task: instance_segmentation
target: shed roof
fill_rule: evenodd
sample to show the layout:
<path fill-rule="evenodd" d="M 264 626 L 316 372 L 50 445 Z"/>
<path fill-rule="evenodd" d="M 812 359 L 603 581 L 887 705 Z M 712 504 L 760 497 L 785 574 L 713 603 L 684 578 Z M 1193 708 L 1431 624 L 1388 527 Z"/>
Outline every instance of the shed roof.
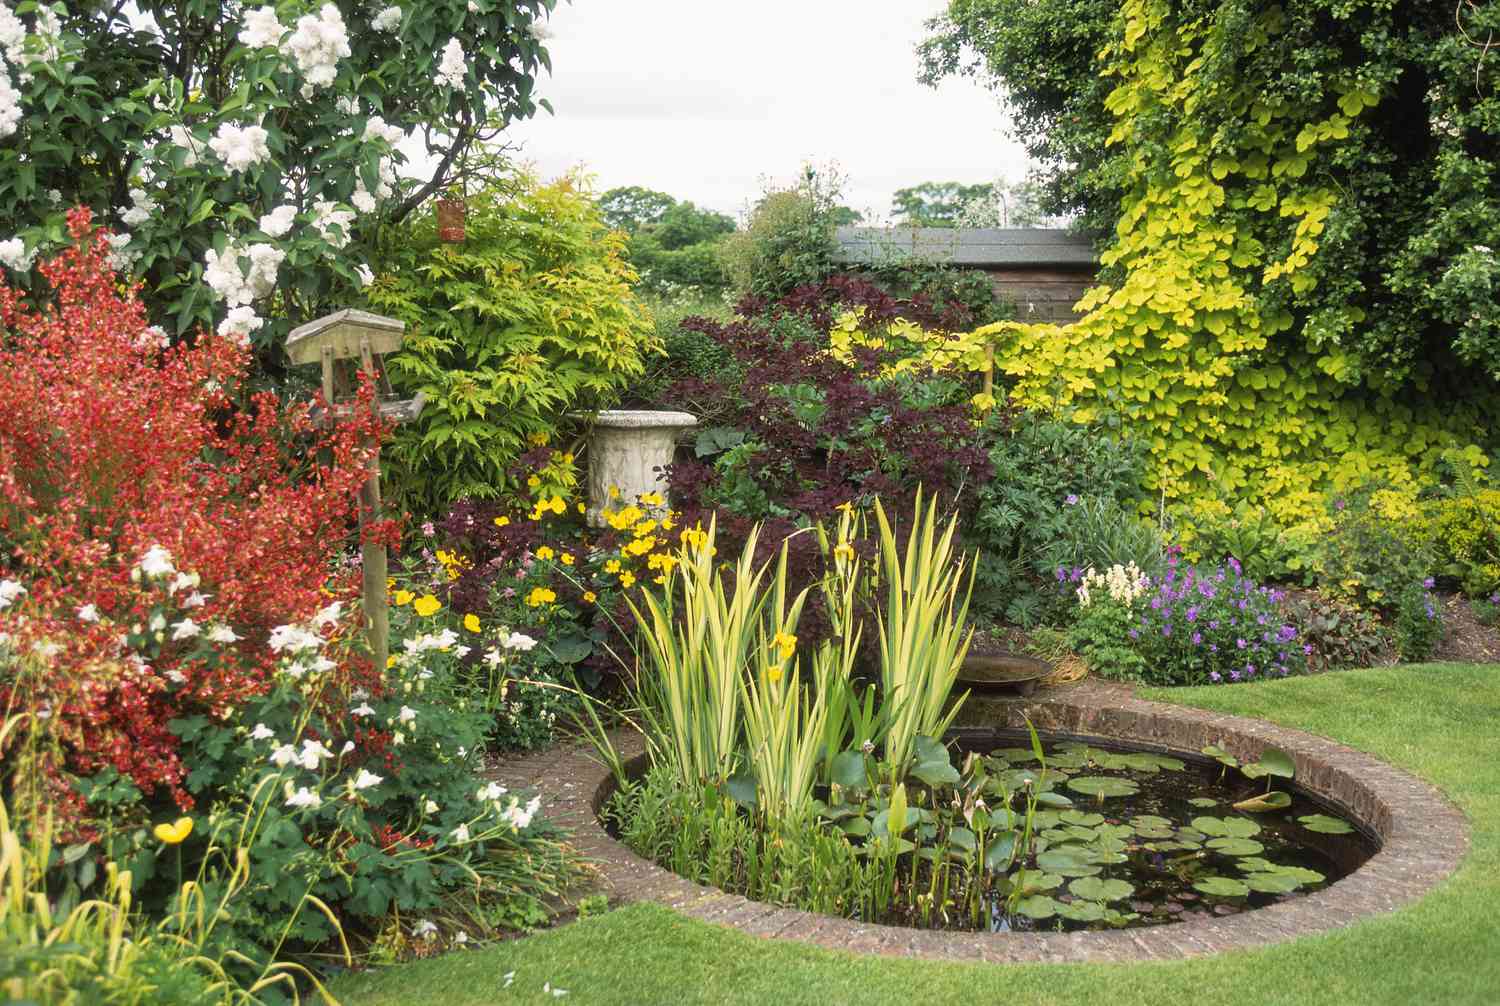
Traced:
<path fill-rule="evenodd" d="M 1090 269 L 1097 265 L 1092 236 L 1065 230 L 1020 228 L 888 228 L 845 226 L 837 229 L 835 235 L 839 248 L 838 258 L 843 262 L 865 264 L 897 262 L 912 257 L 954 265 L 975 267 L 1020 266 L 1043 266 Z"/>

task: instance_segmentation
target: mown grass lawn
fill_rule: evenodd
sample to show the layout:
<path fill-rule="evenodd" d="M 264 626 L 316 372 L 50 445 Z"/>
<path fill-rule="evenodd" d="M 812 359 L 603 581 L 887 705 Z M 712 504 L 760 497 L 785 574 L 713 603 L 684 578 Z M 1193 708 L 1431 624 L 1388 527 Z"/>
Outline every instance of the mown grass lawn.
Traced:
<path fill-rule="evenodd" d="M 493 1003 L 558 1001 L 543 986 L 568 990 L 564 1002 L 623 1003 L 921 1004 L 964 1003 L 1200 1006 L 1223 1003 L 1328 1006 L 1379 1004 L 1500 1004 L 1500 665 L 1417 665 L 1216 688 L 1148 691 L 1145 697 L 1266 719 L 1337 739 L 1432 781 L 1465 810 L 1473 829 L 1472 850 L 1455 876 L 1415 906 L 1338 931 L 1269 948 L 1176 963 L 1125 965 L 957 965 L 850 955 L 784 942 L 761 940 L 682 918 L 661 907 L 638 904 L 521 940 L 342 979 L 333 989 L 346 1004 L 472 1006 Z"/>

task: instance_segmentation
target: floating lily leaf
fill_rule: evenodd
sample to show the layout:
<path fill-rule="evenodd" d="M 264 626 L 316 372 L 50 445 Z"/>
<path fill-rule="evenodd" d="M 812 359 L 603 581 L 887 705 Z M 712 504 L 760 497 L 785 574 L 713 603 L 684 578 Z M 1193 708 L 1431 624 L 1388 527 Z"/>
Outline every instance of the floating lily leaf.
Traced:
<path fill-rule="evenodd" d="M 1250 889 L 1245 883 L 1229 878 L 1216 876 L 1203 879 L 1193 884 L 1195 889 L 1205 894 L 1222 897 L 1242 897 L 1248 894 Z"/>
<path fill-rule="evenodd" d="M 993 750 L 991 756 L 1002 759 L 1012 764 L 1023 764 L 1035 760 L 1035 754 L 1028 748 L 1013 747 Z"/>
<path fill-rule="evenodd" d="M 1019 891 L 1024 894 L 1038 893 L 1053 890 L 1060 886 L 1063 882 L 1064 878 L 1059 875 L 1033 870 L 1018 870 L 1010 879 L 1011 889 Z"/>
<path fill-rule="evenodd" d="M 1306 885 L 1322 883 L 1326 880 L 1326 876 L 1320 872 L 1301 867 L 1291 866 L 1280 866 L 1275 872 L 1298 880 L 1300 884 Z"/>
<path fill-rule="evenodd" d="M 1327 834 L 1345 834 L 1352 833 L 1355 829 L 1344 820 L 1323 814 L 1304 815 L 1296 819 L 1302 826 L 1313 832 Z"/>
<path fill-rule="evenodd" d="M 1187 801 L 1191 806 L 1201 808 L 1207 808 L 1216 806 L 1220 803 L 1216 799 L 1205 797 L 1192 798 Z"/>
<path fill-rule="evenodd" d="M 835 757 L 831 766 L 831 781 L 846 789 L 863 789 L 868 787 L 867 761 L 864 752 L 857 750 L 843 751 Z"/>
<path fill-rule="evenodd" d="M 1236 857 L 1245 856 L 1254 856 L 1264 851 L 1264 847 L 1261 843 L 1251 839 L 1235 837 L 1221 837 L 1212 839 L 1207 843 L 1207 847 L 1215 850 L 1225 855 Z"/>
<path fill-rule="evenodd" d="M 1041 805 L 1062 808 L 1073 807 L 1073 802 L 1070 798 L 1063 794 L 1051 791 L 1046 791 L 1037 794 L 1037 803 Z"/>
<path fill-rule="evenodd" d="M 1156 815 L 1137 815 L 1129 819 L 1129 823 L 1136 828 L 1169 828 L 1174 825 L 1169 819 Z"/>
<path fill-rule="evenodd" d="M 1107 797 L 1123 797 L 1133 795 L 1139 792 L 1139 785 L 1133 781 L 1114 777 L 1086 776 L 1070 779 L 1066 786 L 1073 791 L 1103 799 Z"/>
<path fill-rule="evenodd" d="M 818 809 L 819 815 L 829 821 L 840 821 L 860 813 L 861 807 L 851 804 L 839 804 L 831 807 L 823 806 Z"/>
<path fill-rule="evenodd" d="M 1272 791 L 1265 794 L 1237 802 L 1232 805 L 1235 810 L 1258 813 L 1285 809 L 1291 805 L 1291 796 L 1283 791 Z"/>
<path fill-rule="evenodd" d="M 1259 857 L 1246 857 L 1239 859 L 1236 865 L 1243 872 L 1263 871 L 1275 871 L 1281 869 L 1279 865 Z"/>
<path fill-rule="evenodd" d="M 1301 886 L 1301 882 L 1293 875 L 1279 872 L 1255 872 L 1247 875 L 1243 878 L 1243 883 L 1251 890 L 1263 893 L 1288 893 L 1295 890 Z"/>
<path fill-rule="evenodd" d="M 1036 857 L 1037 866 L 1042 869 L 1066 877 L 1078 877 L 1091 876 L 1101 872 L 1100 867 L 1095 864 L 1095 853 L 1073 845 L 1046 850 Z"/>
<path fill-rule="evenodd" d="M 1103 824 L 1105 820 L 1104 815 L 1077 810 L 1064 811 L 1060 816 L 1061 821 L 1067 824 L 1079 826 L 1093 826 Z"/>
<path fill-rule="evenodd" d="M 1101 921 L 1105 916 L 1105 909 L 1103 905 L 1093 901 L 1081 900 L 1076 900 L 1068 903 L 1058 903 L 1057 914 L 1073 921 L 1088 922 Z"/>
<path fill-rule="evenodd" d="M 1208 836 L 1249 838 L 1259 833 L 1261 829 L 1256 822 L 1243 818 L 1221 818 L 1202 816 L 1193 818 L 1191 823 L 1193 828 Z"/>
<path fill-rule="evenodd" d="M 1060 905 L 1053 898 L 1043 895 L 1033 895 L 1021 899 L 1015 908 L 1019 913 L 1038 920 L 1052 917 L 1057 914 Z"/>
<path fill-rule="evenodd" d="M 1099 902 L 1120 900 L 1129 896 L 1134 892 L 1134 886 L 1125 881 L 1113 879 L 1101 879 L 1097 877 L 1083 877 L 1070 882 L 1067 889 L 1077 897 Z"/>

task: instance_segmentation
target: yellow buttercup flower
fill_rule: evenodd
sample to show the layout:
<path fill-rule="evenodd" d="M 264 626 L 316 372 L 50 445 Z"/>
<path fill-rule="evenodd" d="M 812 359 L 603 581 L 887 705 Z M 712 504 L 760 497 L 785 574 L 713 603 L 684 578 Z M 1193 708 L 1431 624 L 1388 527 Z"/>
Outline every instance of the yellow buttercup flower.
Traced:
<path fill-rule="evenodd" d="M 183 817 L 170 824 L 163 823 L 155 826 L 152 834 L 160 841 L 169 845 L 179 844 L 191 834 L 194 824 L 191 817 Z"/>
<path fill-rule="evenodd" d="M 537 607 L 547 603 L 553 603 L 556 599 L 556 595 L 554 591 L 548 588 L 542 587 L 535 587 L 529 593 L 526 599 L 526 603 L 530 606 Z"/>
<path fill-rule="evenodd" d="M 393 668 L 397 662 L 397 658 L 394 654 L 389 656 L 388 656 L 386 665 L 387 669 Z"/>
<path fill-rule="evenodd" d="M 597 595 L 592 591 L 584 591 L 581 598 L 587 603 L 595 603 L 597 599 Z"/>
<path fill-rule="evenodd" d="M 403 606 L 412 602 L 415 598 L 415 594 L 402 588 L 394 592 L 394 603 L 398 606 Z"/>
<path fill-rule="evenodd" d="M 560 557 L 560 562 L 566 566 L 570 566 L 574 564 L 576 558 L 570 553 L 563 553 Z"/>
<path fill-rule="evenodd" d="M 504 528 L 510 524 L 510 520 L 508 516 L 501 515 L 494 518 L 493 522 L 495 526 Z"/>
<path fill-rule="evenodd" d="M 554 495 L 551 500 L 549 505 L 552 512 L 558 515 L 564 514 L 567 508 L 565 500 L 559 495 Z"/>
<path fill-rule="evenodd" d="M 464 615 L 463 624 L 464 628 L 473 633 L 479 633 L 481 630 L 481 624 L 477 615 L 471 613 Z"/>
<path fill-rule="evenodd" d="M 611 559 L 606 562 L 604 569 L 606 573 L 618 573 L 621 568 L 621 562 L 617 559 Z"/>
<path fill-rule="evenodd" d="M 563 464 L 571 465 L 574 461 L 574 456 L 571 452 L 563 454 L 561 459 Z"/>
<path fill-rule="evenodd" d="M 577 509 L 578 513 L 582 514 L 586 513 L 586 505 L 581 501 L 577 503 Z"/>
<path fill-rule="evenodd" d="M 621 574 L 620 579 L 621 587 L 628 588 L 634 584 L 636 579 L 633 573 L 626 571 Z"/>
<path fill-rule="evenodd" d="M 617 486 L 611 485 L 608 489 L 608 496 L 612 499 L 618 499 L 620 495 L 620 491 Z"/>
<path fill-rule="evenodd" d="M 544 545 L 537 549 L 535 555 L 538 560 L 549 560 L 555 557 L 556 553 L 551 547 Z"/>
<path fill-rule="evenodd" d="M 443 604 L 434 596 L 430 594 L 416 599 L 413 603 L 413 609 L 418 616 L 429 617 L 441 610 Z"/>
<path fill-rule="evenodd" d="M 527 480 L 527 485 L 531 488 L 536 488 L 541 485 L 541 481 L 539 477 L 535 475 L 530 475 Z"/>

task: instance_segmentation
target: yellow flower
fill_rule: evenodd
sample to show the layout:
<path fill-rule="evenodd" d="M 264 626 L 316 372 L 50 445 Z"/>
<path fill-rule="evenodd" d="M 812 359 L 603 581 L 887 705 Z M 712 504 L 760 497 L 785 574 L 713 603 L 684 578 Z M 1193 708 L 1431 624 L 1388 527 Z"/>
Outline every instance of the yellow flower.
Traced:
<path fill-rule="evenodd" d="M 852 561 L 855 557 L 855 552 L 851 544 L 847 542 L 842 542 L 834 548 L 833 553 L 836 560 L 841 559 L 845 561 Z"/>
<path fill-rule="evenodd" d="M 552 548 L 544 545 L 537 549 L 535 554 L 537 559 L 542 560 L 549 560 L 555 557 L 556 554 Z"/>
<path fill-rule="evenodd" d="M 473 633 L 479 633 L 481 630 L 481 624 L 479 618 L 474 613 L 469 613 L 464 616 L 463 623 L 464 628 Z"/>
<path fill-rule="evenodd" d="M 773 684 L 777 683 L 783 678 L 783 668 L 781 664 L 777 664 L 766 667 L 766 678 Z"/>
<path fill-rule="evenodd" d="M 550 509 L 556 514 L 561 515 L 565 513 L 567 508 L 564 499 L 558 495 L 554 495 L 550 502 Z"/>
<path fill-rule="evenodd" d="M 386 586 L 389 592 L 394 586 L 395 582 L 394 578 L 388 578 Z"/>
<path fill-rule="evenodd" d="M 785 660 L 789 658 L 795 649 L 797 641 L 797 636 L 778 631 L 772 641 L 772 645 L 779 648 L 781 659 Z"/>
<path fill-rule="evenodd" d="M 400 589 L 394 592 L 394 603 L 398 606 L 403 606 L 410 603 L 414 600 L 415 596 L 412 592 L 402 589 Z"/>
<path fill-rule="evenodd" d="M 620 571 L 621 567 L 620 561 L 617 559 L 611 559 L 606 562 L 604 569 L 606 573 L 616 573 Z"/>
<path fill-rule="evenodd" d="M 566 566 L 572 566 L 575 561 L 575 557 L 570 553 L 563 553 L 560 557 L 561 563 Z"/>
<path fill-rule="evenodd" d="M 429 617 L 441 610 L 443 604 L 434 596 L 430 594 L 419 598 L 414 601 L 413 608 L 416 614 L 422 617 Z"/>
<path fill-rule="evenodd" d="M 636 579 L 633 573 L 626 571 L 621 574 L 620 578 L 621 586 L 625 588 L 629 588 L 634 584 Z"/>
<path fill-rule="evenodd" d="M 545 446 L 549 439 L 549 434 L 544 433 L 533 433 L 528 436 L 528 442 L 534 447 L 538 447 Z"/>
<path fill-rule="evenodd" d="M 581 598 L 587 603 L 595 603 L 597 599 L 597 595 L 592 591 L 584 591 Z"/>
<path fill-rule="evenodd" d="M 555 592 L 548 588 L 542 587 L 536 587 L 531 590 L 526 599 L 526 603 L 530 606 L 535 607 L 548 603 L 554 602 L 557 598 Z"/>
<path fill-rule="evenodd" d="M 504 528 L 510 524 L 510 520 L 508 516 L 501 515 L 494 518 L 493 522 L 495 526 Z"/>
<path fill-rule="evenodd" d="M 660 506 L 664 505 L 664 500 L 662 496 L 659 492 L 651 492 L 641 495 L 639 498 L 642 504 L 648 506 Z"/>
<path fill-rule="evenodd" d="M 574 461 L 574 456 L 571 452 L 562 454 L 562 463 L 568 465 L 572 464 Z"/>
<path fill-rule="evenodd" d="M 611 485 L 608 489 L 608 495 L 610 499 L 618 499 L 620 495 L 620 491 L 617 486 Z"/>
<path fill-rule="evenodd" d="M 577 503 L 577 509 L 578 513 L 582 514 L 586 513 L 586 505 L 581 501 Z"/>
<path fill-rule="evenodd" d="M 393 668 L 397 662 L 397 657 L 393 655 L 388 656 L 386 665 L 387 669 Z"/>
<path fill-rule="evenodd" d="M 527 485 L 531 488 L 538 488 L 541 484 L 541 479 L 536 475 L 530 475 L 527 480 Z"/>
<path fill-rule="evenodd" d="M 160 841 L 169 845 L 179 844 L 189 836 L 193 829 L 193 820 L 189 817 L 183 817 L 170 824 L 163 823 L 155 826 L 152 834 Z"/>
<path fill-rule="evenodd" d="M 633 529 L 634 536 L 641 537 L 650 534 L 659 526 L 655 520 L 646 520 L 638 524 Z"/>

